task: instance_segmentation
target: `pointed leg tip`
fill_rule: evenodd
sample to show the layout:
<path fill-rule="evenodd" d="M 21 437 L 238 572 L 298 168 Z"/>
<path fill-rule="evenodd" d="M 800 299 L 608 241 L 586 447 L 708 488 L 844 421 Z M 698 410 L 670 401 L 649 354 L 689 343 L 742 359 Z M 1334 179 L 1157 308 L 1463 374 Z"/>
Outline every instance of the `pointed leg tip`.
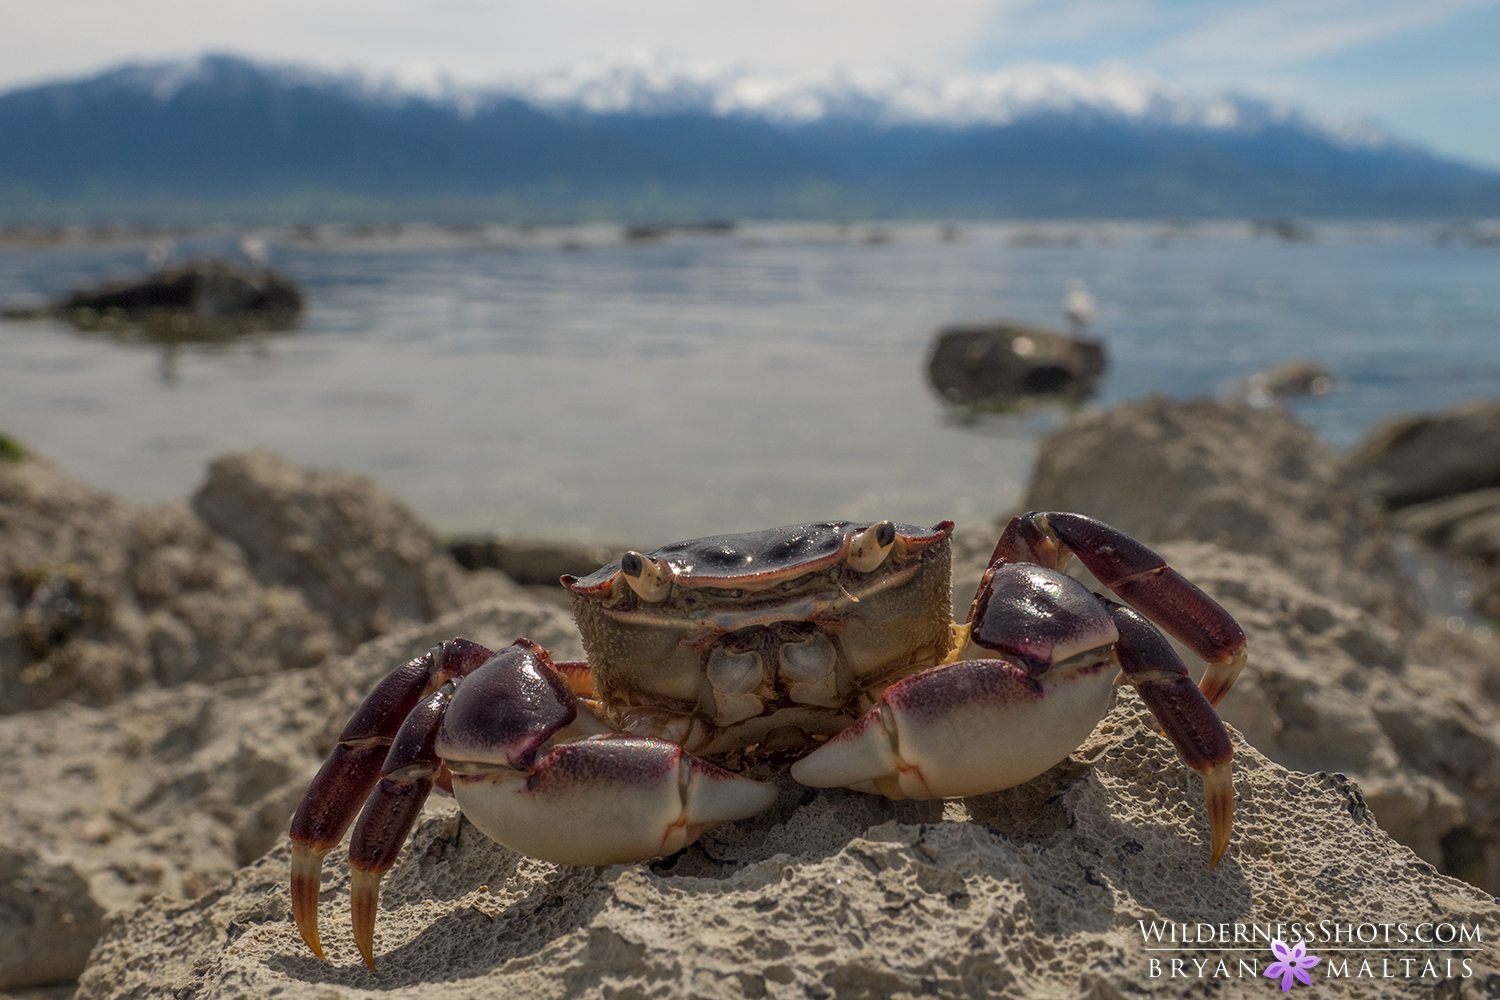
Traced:
<path fill-rule="evenodd" d="M 374 972 L 373 943 L 378 906 L 380 881 L 384 873 L 374 873 L 355 868 L 351 870 L 351 914 L 354 938 L 365 963 Z"/>
<path fill-rule="evenodd" d="M 318 922 L 318 901 L 321 888 L 321 872 L 324 853 L 294 841 L 292 846 L 290 870 L 290 893 L 294 921 L 303 940 L 316 957 L 326 962 L 326 957 L 321 946 Z"/>
<path fill-rule="evenodd" d="M 1233 794 L 1231 764 L 1229 760 L 1202 772 L 1209 823 L 1212 852 L 1210 870 L 1215 869 L 1226 851 L 1231 837 L 1233 822 Z"/>
<path fill-rule="evenodd" d="M 1246 645 L 1242 643 L 1224 658 L 1211 662 L 1200 683 L 1200 690 L 1215 709 L 1231 689 L 1247 661 L 1248 654 Z"/>

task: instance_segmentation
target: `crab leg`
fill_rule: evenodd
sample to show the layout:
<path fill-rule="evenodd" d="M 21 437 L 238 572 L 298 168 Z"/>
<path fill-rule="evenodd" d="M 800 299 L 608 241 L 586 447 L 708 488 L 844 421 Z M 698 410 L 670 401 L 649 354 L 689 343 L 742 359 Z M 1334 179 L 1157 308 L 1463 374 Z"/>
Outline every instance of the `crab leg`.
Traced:
<path fill-rule="evenodd" d="M 992 558 L 991 569 L 1012 562 L 1030 562 L 1061 571 L 1070 555 L 1076 555 L 1100 582 L 1210 664 L 1199 687 L 1212 705 L 1217 705 L 1231 688 L 1246 660 L 1246 633 L 1220 605 L 1168 565 L 1162 557 L 1132 537 L 1100 521 L 1074 513 L 1031 512 L 1013 519 L 1003 534 Z"/>
<path fill-rule="evenodd" d="M 453 677 L 469 673 L 492 656 L 488 649 L 463 639 L 453 639 L 397 668 L 382 679 L 345 725 L 337 745 L 311 783 L 291 822 L 291 894 L 294 919 L 307 946 L 320 958 L 324 958 L 319 937 L 317 907 L 323 857 L 340 840 L 381 775 L 387 752 L 406 717 L 423 697 Z"/>
<path fill-rule="evenodd" d="M 355 940 L 367 966 L 374 971 L 373 940 L 381 878 L 393 865 L 427 797 L 442 765 L 434 750 L 438 730 L 456 682 L 451 682 L 427 697 L 406 717 L 385 758 L 380 781 L 366 803 L 352 834 L 350 844 L 352 922 Z"/>
<path fill-rule="evenodd" d="M 1211 870 L 1218 864 L 1228 844 L 1232 828 L 1233 796 L 1231 768 L 1232 748 L 1226 729 L 1206 697 L 1192 682 L 1185 664 L 1151 622 L 1134 610 L 1112 602 L 1103 601 L 1121 636 L 1115 648 L 1125 681 L 1133 685 L 1185 762 L 1201 775 L 1204 786 L 1212 845 Z"/>

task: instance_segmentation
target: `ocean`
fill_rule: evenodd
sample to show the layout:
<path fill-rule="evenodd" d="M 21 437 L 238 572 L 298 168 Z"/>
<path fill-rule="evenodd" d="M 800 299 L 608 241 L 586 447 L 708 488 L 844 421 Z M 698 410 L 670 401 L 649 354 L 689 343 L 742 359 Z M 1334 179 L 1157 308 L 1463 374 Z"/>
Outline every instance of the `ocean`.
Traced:
<path fill-rule="evenodd" d="M 1084 281 L 1099 305 L 1088 334 L 1104 342 L 1110 366 L 1091 408 L 1159 392 L 1180 398 L 1243 393 L 1246 378 L 1291 358 L 1309 358 L 1334 373 L 1334 391 L 1287 404 L 1334 447 L 1351 448 L 1381 418 L 1500 396 L 1500 247 L 1471 231 L 1438 222 L 1302 224 L 1289 232 L 1243 222 L 755 224 L 629 242 L 616 226 L 328 228 L 261 231 L 272 265 L 302 284 L 309 306 L 299 330 L 226 344 L 169 348 L 80 333 L 59 322 L 0 320 L 0 427 L 86 482 L 141 503 L 189 497 L 214 454 L 265 444 L 305 463 L 366 473 L 444 533 L 493 532 L 650 546 L 681 538 L 817 519 L 990 520 L 1021 503 L 1040 437 L 1072 416 L 1060 406 L 978 416 L 951 410 L 925 384 L 925 363 L 937 327 L 1000 317 L 1063 328 L 1062 299 L 1072 280 Z M 0 303 L 37 303 L 76 287 L 145 271 L 146 240 L 0 241 Z M 176 237 L 174 259 L 237 255 L 238 232 L 219 230 Z"/>

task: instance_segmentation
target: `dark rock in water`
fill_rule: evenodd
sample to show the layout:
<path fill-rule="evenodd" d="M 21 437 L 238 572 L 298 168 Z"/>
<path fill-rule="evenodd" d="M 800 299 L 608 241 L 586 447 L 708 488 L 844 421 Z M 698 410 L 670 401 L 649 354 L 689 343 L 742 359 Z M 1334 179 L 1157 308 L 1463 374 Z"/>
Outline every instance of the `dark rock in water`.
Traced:
<path fill-rule="evenodd" d="M 1462 406 L 1440 414 L 1397 416 L 1377 426 L 1348 460 L 1350 475 L 1379 496 L 1392 508 L 1500 485 L 1500 401 L 1488 401 Z"/>
<path fill-rule="evenodd" d="M 948 326 L 937 333 L 928 367 L 928 380 L 936 392 L 949 403 L 983 409 L 1007 409 L 1028 399 L 1045 398 L 1078 401 L 1094 393 L 1107 362 L 1100 342 L 1073 338 L 1058 332 L 1001 321 L 994 323 Z"/>
<path fill-rule="evenodd" d="M 74 292 L 49 310 L 85 330 L 131 326 L 152 340 L 171 341 L 216 340 L 251 331 L 287 329 L 297 321 L 303 307 L 301 292 L 291 280 L 271 270 L 245 270 L 217 260 L 200 260 L 129 282 L 117 282 Z"/>
<path fill-rule="evenodd" d="M 1281 363 L 1268 371 L 1250 376 L 1248 383 L 1248 393 L 1252 402 L 1282 397 L 1317 395 L 1325 395 L 1333 389 L 1335 382 L 1333 374 L 1315 362 L 1304 359 L 1295 359 Z"/>

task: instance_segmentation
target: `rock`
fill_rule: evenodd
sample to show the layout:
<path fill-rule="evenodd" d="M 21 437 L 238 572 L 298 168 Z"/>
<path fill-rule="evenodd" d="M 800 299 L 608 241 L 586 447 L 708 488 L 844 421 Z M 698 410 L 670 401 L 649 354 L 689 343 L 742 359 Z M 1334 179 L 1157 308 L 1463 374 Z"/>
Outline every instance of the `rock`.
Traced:
<path fill-rule="evenodd" d="M 295 586 L 311 605 L 331 618 L 347 649 L 377 635 L 453 611 L 466 601 L 470 582 L 433 534 L 399 503 L 378 490 L 370 480 L 343 472 L 303 468 L 266 449 L 218 457 L 210 464 L 208 478 L 193 498 L 192 506 L 205 523 L 243 549 L 254 574 L 267 585 Z"/>
<path fill-rule="evenodd" d="M 182 506 L 139 509 L 68 479 L 43 458 L 33 455 L 0 463 L 0 713 L 38 709 L 65 698 L 86 704 L 106 704 L 138 688 L 266 673 L 318 663 L 339 643 L 327 619 L 290 586 L 264 585 L 253 576 L 240 549 L 213 533 Z"/>
<path fill-rule="evenodd" d="M 75 979 L 85 966 L 90 951 L 101 931 L 104 912 L 90 896 L 87 882 L 67 864 L 50 864 L 29 848 L 0 846 L 0 990 L 32 987 Z"/>
<path fill-rule="evenodd" d="M 1382 828 L 1437 867 L 1494 891 L 1500 890 L 1500 714 L 1491 691 L 1500 677 L 1500 657 L 1433 630 L 1404 636 L 1383 619 L 1332 598 L 1263 556 L 1239 554 L 1202 542 L 1169 542 L 1156 547 L 1171 565 L 1224 606 L 1247 631 L 1249 662 L 1218 713 L 1269 759 L 1297 771 L 1341 771 L 1357 781 Z M 954 590 L 960 616 L 987 563 L 997 533 L 972 530 L 955 536 Z M 1074 559 L 1068 571 L 1102 594 L 1107 590 Z M 1196 678 L 1205 665 L 1174 641 Z M 1464 854 L 1465 844 L 1473 844 L 1476 855 Z"/>
<path fill-rule="evenodd" d="M 331 965 L 307 953 L 290 921 L 285 844 L 236 874 L 221 891 L 190 902 L 161 898 L 110 918 L 79 984 L 78 998 L 237 995 L 300 997 L 499 995 L 510 997 L 742 996 L 1052 996 L 1203 995 L 1197 978 L 1169 978 L 1167 959 L 1224 961 L 1228 977 L 1246 960 L 1244 992 L 1259 991 L 1272 952 L 1148 953 L 1142 925 L 1354 922 L 1463 924 L 1483 939 L 1440 988 L 1475 997 L 1500 973 L 1500 953 L 1490 935 L 1500 909 L 1489 894 L 1441 875 L 1380 831 L 1357 787 L 1340 775 L 1291 773 L 1237 740 L 1235 837 L 1222 865 L 1209 873 L 1201 784 L 1159 735 L 1133 692 L 1126 692 L 1092 737 L 1071 758 L 1021 789 L 950 803 L 897 803 L 847 790 L 811 791 L 783 781 L 780 801 L 762 817 L 716 829 L 678 856 L 651 864 L 574 868 L 529 861 L 484 839 L 443 799 L 428 807 L 384 888 L 376 940 L 377 973 L 364 969 L 349 937 L 347 864 L 329 863 L 321 911 Z M 1399 974 L 1389 978 L 1324 980 L 1319 985 L 1351 997 L 1431 996 L 1434 983 Z M 1356 977 L 1362 955 L 1328 950 L 1308 949 Z"/>
<path fill-rule="evenodd" d="M 168 269 L 131 282 L 113 282 L 96 288 L 77 290 L 50 310 L 86 330 L 126 323 L 157 340 L 213 340 L 252 330 L 286 329 L 295 323 L 303 308 L 301 292 L 289 278 L 269 270 L 246 270 L 218 260 L 198 260 L 180 267 Z"/>
<path fill-rule="evenodd" d="M 1203 400 L 1179 402 L 1158 395 L 1083 416 L 1043 439 L 1025 509 L 1077 511 L 1103 520 L 1150 544 L 1170 540 L 1204 540 L 1234 551 L 1266 556 L 1321 592 L 1384 616 L 1400 627 L 1417 626 L 1424 617 L 1422 598 L 1401 570 L 1391 547 L 1391 533 L 1378 507 L 1361 491 L 1343 483 L 1336 454 L 1282 408 L 1257 409 L 1242 402 Z"/>
<path fill-rule="evenodd" d="M 1398 416 L 1377 426 L 1348 459 L 1349 475 L 1394 508 L 1500 485 L 1500 401 L 1486 401 L 1459 407 L 1439 414 Z"/>
<path fill-rule="evenodd" d="M 37 855 L 17 861 L 37 890 L 13 888 L 34 901 L 22 907 L 0 892 L 0 964 L 6 941 L 37 928 L 61 928 L 64 913 L 73 913 L 75 932 L 50 934 L 59 952 L 77 956 L 70 969 L 53 963 L 58 978 L 73 978 L 98 932 L 100 916 L 151 898 L 189 900 L 225 884 L 236 869 L 284 839 L 290 816 L 322 758 L 332 749 L 343 722 L 381 675 L 444 639 L 462 634 L 496 648 L 526 634 L 569 659 L 583 656 L 571 622 L 562 612 L 527 601 L 510 600 L 474 606 L 461 613 L 365 644 L 352 656 L 334 658 L 318 668 L 141 692 L 103 709 L 64 703 L 49 710 L 0 717 L 0 757 L 13 765 L 0 771 L 0 844 L 33 845 Z"/>
<path fill-rule="evenodd" d="M 1325 395 L 1334 388 L 1335 382 L 1333 374 L 1315 362 L 1302 359 L 1285 361 L 1266 372 L 1253 375 L 1248 379 L 1248 395 L 1252 403 L 1291 396 Z"/>
<path fill-rule="evenodd" d="M 624 549 L 616 546 L 560 542 L 542 539 L 519 539 L 501 535 L 481 535 L 456 538 L 449 542 L 448 549 L 460 565 L 469 570 L 489 568 L 500 571 L 513 581 L 524 586 L 545 586 L 560 589 L 559 578 L 563 575 L 584 576 L 620 557 Z"/>
<path fill-rule="evenodd" d="M 1099 342 L 1075 339 L 1058 332 L 1006 322 L 946 327 L 936 333 L 927 371 L 930 386 L 948 403 L 979 408 L 1008 408 L 1030 397 L 1048 397 L 1076 401 L 1093 394 L 1106 366 L 1103 347 Z"/>
<path fill-rule="evenodd" d="M 1475 584 L 1471 591 L 1469 606 L 1491 618 L 1500 618 L 1500 488 L 1490 488 L 1403 507 L 1392 518 L 1397 529 L 1412 534 L 1420 540 L 1443 551 L 1471 574 Z"/>

